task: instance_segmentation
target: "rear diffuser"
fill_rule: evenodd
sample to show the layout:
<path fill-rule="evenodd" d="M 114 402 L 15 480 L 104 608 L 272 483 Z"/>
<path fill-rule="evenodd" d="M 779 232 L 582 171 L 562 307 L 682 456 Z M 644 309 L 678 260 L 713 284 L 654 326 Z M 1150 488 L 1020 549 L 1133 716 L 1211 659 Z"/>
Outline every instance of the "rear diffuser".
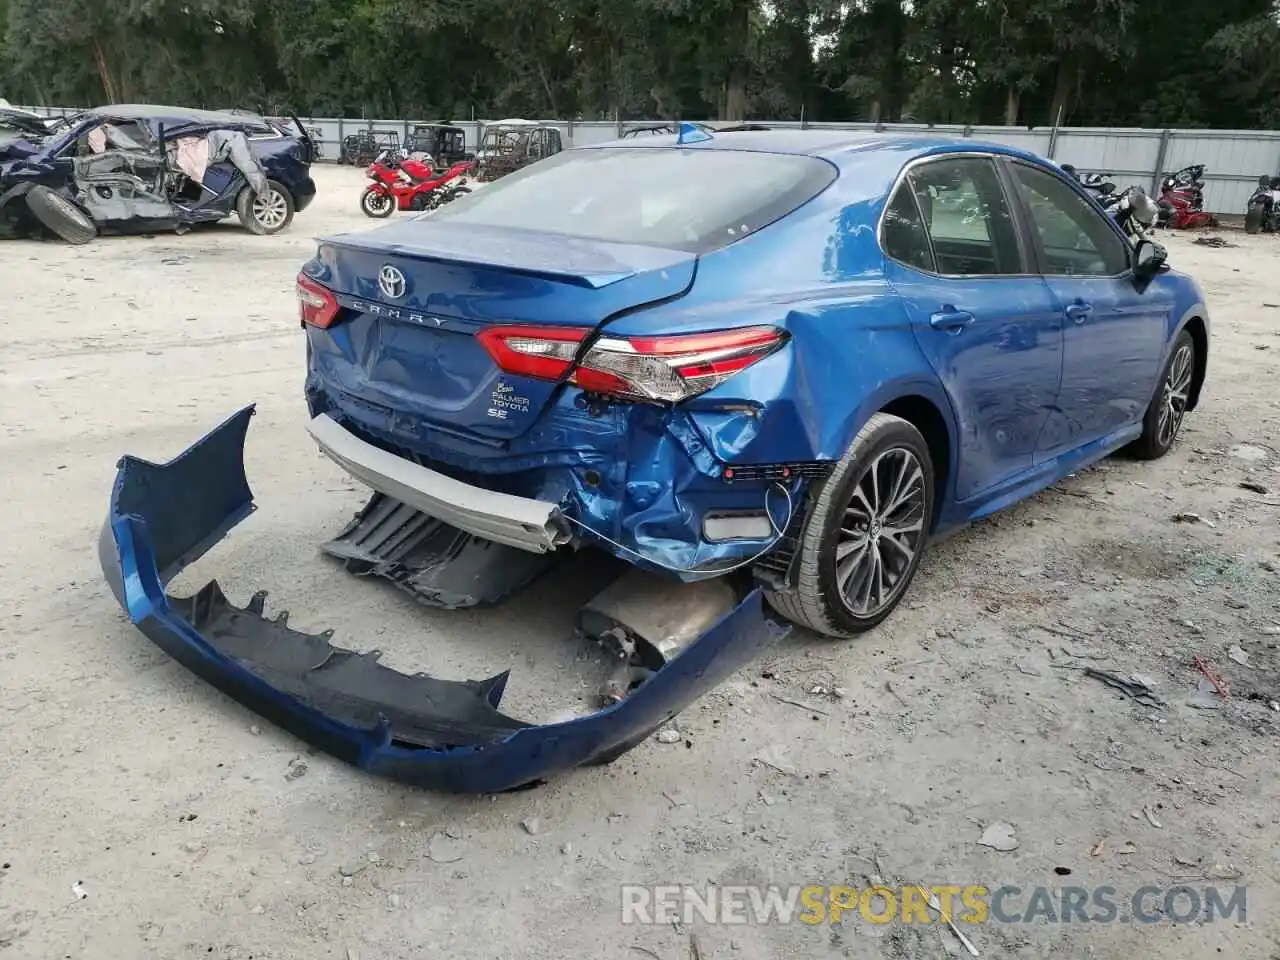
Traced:
<path fill-rule="evenodd" d="M 343 561 L 346 568 L 355 574 L 383 577 L 424 604 L 452 609 L 496 604 L 524 586 L 555 563 L 555 553 L 535 553 L 474 536 L 381 493 L 376 493 L 340 535 L 322 546 L 323 551 Z"/>
<path fill-rule="evenodd" d="M 168 596 L 164 586 L 255 510 L 243 463 L 244 444 L 254 407 L 246 407 L 172 461 L 161 465 L 126 456 L 120 462 L 99 544 L 100 563 L 111 590 L 131 621 L 152 641 L 211 684 L 277 724 L 331 754 L 372 773 L 449 792 L 490 793 L 527 786 L 572 767 L 608 762 L 640 743 L 652 731 L 788 633 L 791 627 L 767 614 L 760 589 L 746 589 L 735 607 L 620 701 L 593 714 L 558 723 L 534 726 L 499 712 L 508 675 L 505 671 L 487 680 L 458 682 L 401 673 L 380 665 L 377 651 L 361 653 L 331 645 L 332 630 L 312 635 L 289 628 L 286 614 L 267 619 L 264 593 L 256 593 L 243 608 L 230 603 L 215 580 L 187 599 Z M 382 549 L 368 551 L 374 565 L 399 562 Z M 334 542 L 354 542 L 360 518 Z M 370 518 L 373 502 L 360 516 Z"/>

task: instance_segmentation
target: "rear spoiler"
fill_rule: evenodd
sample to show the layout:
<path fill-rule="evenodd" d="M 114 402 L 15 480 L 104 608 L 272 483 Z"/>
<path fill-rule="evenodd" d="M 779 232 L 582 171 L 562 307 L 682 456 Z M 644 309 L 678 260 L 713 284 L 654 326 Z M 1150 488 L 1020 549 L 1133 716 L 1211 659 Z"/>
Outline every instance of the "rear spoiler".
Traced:
<path fill-rule="evenodd" d="M 597 290 L 641 273 L 660 271 L 697 258 L 689 252 L 649 246 L 605 242 L 558 236 L 554 245 L 548 246 L 549 234 L 469 224 L 441 224 L 411 218 L 376 231 L 376 236 L 365 233 L 345 233 L 320 238 L 323 245 L 382 255 L 398 255 L 420 260 L 459 263 L 471 268 L 484 267 L 557 281 Z"/>

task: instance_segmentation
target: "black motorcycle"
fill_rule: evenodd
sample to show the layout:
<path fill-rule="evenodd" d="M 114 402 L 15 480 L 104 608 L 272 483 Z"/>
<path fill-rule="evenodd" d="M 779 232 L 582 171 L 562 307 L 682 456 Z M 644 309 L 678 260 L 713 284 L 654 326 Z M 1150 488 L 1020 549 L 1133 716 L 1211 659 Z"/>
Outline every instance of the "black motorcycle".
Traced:
<path fill-rule="evenodd" d="M 1153 229 L 1159 217 L 1159 208 L 1142 187 L 1134 185 L 1120 191 L 1108 173 L 1081 173 L 1071 164 L 1062 164 L 1061 169 L 1076 179 L 1084 189 L 1092 194 L 1103 209 L 1133 240 L 1149 239 L 1149 231 Z"/>
<path fill-rule="evenodd" d="M 1156 203 L 1142 187 L 1134 185 L 1121 192 L 1110 194 L 1103 199 L 1103 205 L 1107 212 L 1126 234 L 1135 241 L 1150 239 L 1149 234 L 1158 221 L 1159 209 Z"/>
<path fill-rule="evenodd" d="M 1271 233 L 1276 232 L 1277 222 L 1280 218 L 1280 176 L 1263 175 L 1259 178 L 1258 186 L 1249 199 L 1246 207 L 1245 228 L 1247 233 L 1256 234 L 1260 232 Z"/>

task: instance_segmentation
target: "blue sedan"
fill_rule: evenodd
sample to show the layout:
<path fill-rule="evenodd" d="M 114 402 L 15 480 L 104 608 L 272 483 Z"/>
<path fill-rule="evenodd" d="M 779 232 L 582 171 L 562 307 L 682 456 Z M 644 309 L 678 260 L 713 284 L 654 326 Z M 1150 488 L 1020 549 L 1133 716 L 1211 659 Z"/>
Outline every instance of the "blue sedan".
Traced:
<path fill-rule="evenodd" d="M 525 501 L 523 518 L 488 517 L 476 532 L 493 538 L 499 526 L 516 546 L 549 550 L 572 538 L 610 551 L 630 562 L 689 581 L 742 564 L 754 565 L 772 605 L 795 622 L 831 636 L 851 636 L 879 623 L 903 597 L 930 536 L 998 510 L 1123 447 L 1152 458 L 1169 451 L 1186 411 L 1195 407 L 1205 374 L 1208 315 L 1195 282 L 1166 268 L 1154 243 L 1133 244 L 1078 186 L 1040 158 L 1001 146 L 938 139 L 858 137 L 845 133 L 769 131 L 632 141 L 566 152 L 422 220 L 325 241 L 298 280 L 309 347 L 308 403 L 320 444 L 350 467 L 359 441 Z M 435 515 L 464 526 L 454 504 L 431 503 Z"/>
<path fill-rule="evenodd" d="M 1158 244 L 1131 240 L 1073 180 L 1039 157 L 998 144 L 811 131 L 704 132 L 688 126 L 678 134 L 574 149 L 542 161 L 422 218 L 323 240 L 296 280 L 307 353 L 308 428 L 321 450 L 375 492 L 366 509 L 325 550 L 359 573 L 380 574 L 425 602 L 450 608 L 500 601 L 573 549 L 597 548 L 625 561 L 631 571 L 579 614 L 584 633 L 614 643 L 623 672 L 604 710 L 565 722 L 534 727 L 497 712 L 507 674 L 464 684 L 402 674 L 263 617 L 262 597 L 235 608 L 214 583 L 189 601 L 167 597 L 164 584 L 253 510 L 240 455 L 250 411 L 244 410 L 167 466 L 122 460 L 100 553 L 115 594 L 141 629 L 198 673 L 282 724 L 367 769 L 451 790 L 484 791 L 526 784 L 558 769 L 612 759 L 795 625 L 846 638 L 876 627 L 904 597 L 931 538 L 1010 505 L 1117 450 L 1148 460 L 1166 455 L 1203 389 L 1209 341 L 1208 311 L 1194 281 L 1169 269 Z"/>

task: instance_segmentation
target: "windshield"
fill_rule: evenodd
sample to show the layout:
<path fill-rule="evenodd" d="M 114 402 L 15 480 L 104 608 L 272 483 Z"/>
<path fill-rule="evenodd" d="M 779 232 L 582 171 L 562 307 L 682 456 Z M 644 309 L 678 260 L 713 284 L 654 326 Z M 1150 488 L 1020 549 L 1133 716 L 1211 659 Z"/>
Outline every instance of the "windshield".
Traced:
<path fill-rule="evenodd" d="M 811 156 L 694 148 L 604 148 L 566 151 L 531 165 L 432 213 L 432 220 L 545 231 L 598 240 L 659 246 L 702 254 L 718 249 L 764 227 L 793 210 L 825 189 L 837 176 L 833 165 Z"/>

